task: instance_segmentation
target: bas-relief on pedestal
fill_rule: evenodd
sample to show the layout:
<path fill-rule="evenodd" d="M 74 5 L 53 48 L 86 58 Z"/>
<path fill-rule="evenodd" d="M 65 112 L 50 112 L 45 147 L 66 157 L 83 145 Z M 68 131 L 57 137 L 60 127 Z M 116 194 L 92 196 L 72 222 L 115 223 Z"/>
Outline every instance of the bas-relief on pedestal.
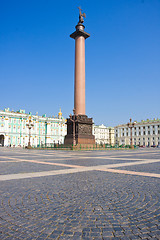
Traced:
<path fill-rule="evenodd" d="M 95 138 L 92 134 L 92 125 L 93 123 L 92 118 L 88 118 L 86 115 L 75 115 L 75 136 L 76 144 L 95 144 Z M 68 117 L 67 122 L 67 135 L 65 138 L 65 144 L 73 144 L 73 121 L 71 121 Z M 73 120 L 74 116 L 72 116 L 72 120 Z"/>
<path fill-rule="evenodd" d="M 85 26 L 82 23 L 84 22 L 83 17 L 86 17 L 86 15 L 81 13 L 81 9 L 79 7 L 79 21 L 77 25 L 76 26 L 76 31 L 69 36 L 74 39 L 75 39 L 75 70 L 74 91 L 74 115 L 67 119 L 67 135 L 65 138 L 65 144 L 73 144 L 74 138 L 76 142 L 76 144 L 95 144 L 95 138 L 92 134 L 92 127 L 93 123 L 92 118 L 88 118 L 86 114 L 85 113 L 85 39 L 86 39 L 91 36 L 90 35 L 84 31 Z"/>

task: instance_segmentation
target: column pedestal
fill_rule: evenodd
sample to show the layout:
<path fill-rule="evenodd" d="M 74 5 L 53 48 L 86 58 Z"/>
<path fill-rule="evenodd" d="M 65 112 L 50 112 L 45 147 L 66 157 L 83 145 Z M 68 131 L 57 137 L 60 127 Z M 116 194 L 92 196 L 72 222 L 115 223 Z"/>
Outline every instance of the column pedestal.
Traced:
<path fill-rule="evenodd" d="M 75 136 L 76 144 L 95 144 L 95 138 L 92 134 L 92 127 L 93 123 L 92 118 L 89 118 L 85 115 L 75 115 Z M 66 145 L 72 145 L 73 143 L 73 129 L 74 123 L 73 125 L 74 117 L 73 115 L 71 119 L 69 117 L 67 120 L 67 134 L 65 138 L 64 143 Z"/>

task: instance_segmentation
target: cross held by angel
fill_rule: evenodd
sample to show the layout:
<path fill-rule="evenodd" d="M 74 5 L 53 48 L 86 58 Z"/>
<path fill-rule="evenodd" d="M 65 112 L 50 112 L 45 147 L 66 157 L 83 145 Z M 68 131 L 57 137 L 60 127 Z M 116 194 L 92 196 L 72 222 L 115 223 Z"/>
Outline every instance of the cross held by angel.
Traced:
<path fill-rule="evenodd" d="M 86 14 L 84 12 L 83 15 L 81 11 L 83 10 L 79 7 L 78 6 L 79 12 L 79 23 L 83 23 L 84 21 L 83 17 L 86 18 Z"/>

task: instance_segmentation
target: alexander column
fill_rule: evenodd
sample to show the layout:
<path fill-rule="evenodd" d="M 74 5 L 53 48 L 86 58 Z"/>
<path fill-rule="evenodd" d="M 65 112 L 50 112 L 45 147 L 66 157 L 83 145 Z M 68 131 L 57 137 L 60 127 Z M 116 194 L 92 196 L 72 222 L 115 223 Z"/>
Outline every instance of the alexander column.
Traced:
<path fill-rule="evenodd" d="M 70 115 L 70 118 L 67 119 L 67 134 L 65 138 L 65 144 L 71 144 L 75 145 L 80 144 L 95 144 L 95 139 L 93 135 L 92 134 L 92 125 L 93 123 L 92 118 L 88 118 L 85 114 L 85 40 L 91 35 L 84 31 L 85 26 L 83 24 L 84 20 L 83 17 L 86 18 L 86 16 L 84 12 L 83 15 L 79 6 L 79 21 L 75 28 L 76 28 L 76 31 L 69 36 L 74 39 L 75 39 L 75 69 L 74 90 L 74 106 L 73 115 Z"/>

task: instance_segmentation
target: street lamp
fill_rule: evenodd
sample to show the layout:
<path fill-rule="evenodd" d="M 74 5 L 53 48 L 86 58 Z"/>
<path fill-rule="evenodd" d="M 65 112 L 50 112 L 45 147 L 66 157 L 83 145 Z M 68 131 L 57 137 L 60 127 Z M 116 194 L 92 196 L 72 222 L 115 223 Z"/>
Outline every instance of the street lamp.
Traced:
<path fill-rule="evenodd" d="M 134 127 L 135 123 L 133 122 L 132 124 L 132 120 L 130 117 L 130 122 L 126 125 L 128 125 L 128 128 L 130 128 L 130 143 L 131 149 L 135 149 L 134 148 L 132 140 L 132 128 Z"/>
<path fill-rule="evenodd" d="M 75 116 L 75 109 L 73 109 L 73 120 L 72 117 L 71 113 L 70 115 L 70 121 L 73 122 L 73 146 L 77 145 L 76 144 L 75 131 L 75 121 L 76 123 Z"/>
<path fill-rule="evenodd" d="M 31 116 L 29 116 L 29 123 L 25 125 L 28 127 L 29 131 L 29 136 L 28 147 L 26 148 L 32 148 L 31 145 L 30 139 L 31 137 L 31 129 L 34 125 L 33 123 L 32 125 Z"/>

